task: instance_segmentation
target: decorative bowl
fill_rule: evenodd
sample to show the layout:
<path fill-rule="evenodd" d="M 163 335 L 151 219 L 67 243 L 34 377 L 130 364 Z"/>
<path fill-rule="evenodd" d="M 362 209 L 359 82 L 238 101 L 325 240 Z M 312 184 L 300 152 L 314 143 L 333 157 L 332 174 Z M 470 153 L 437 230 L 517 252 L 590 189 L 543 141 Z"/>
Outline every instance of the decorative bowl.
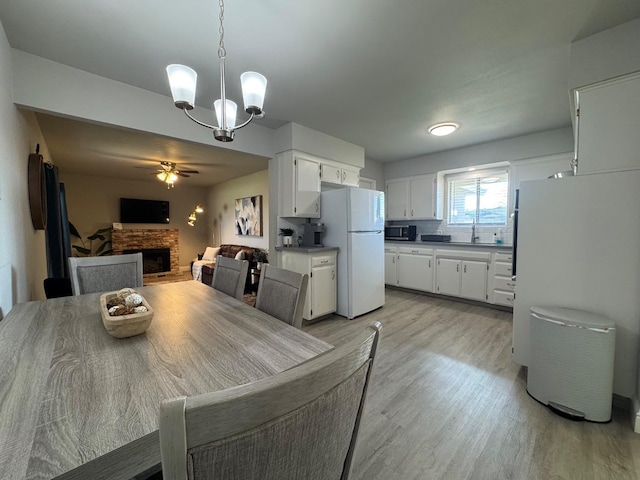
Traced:
<path fill-rule="evenodd" d="M 103 324 L 108 333 L 114 337 L 119 338 L 126 338 L 144 333 L 148 328 L 154 315 L 154 311 L 142 296 L 142 305 L 147 308 L 147 312 L 129 314 L 117 316 L 111 316 L 108 311 L 107 304 L 111 299 L 117 296 L 118 291 L 103 293 L 100 297 L 100 307 Z"/>

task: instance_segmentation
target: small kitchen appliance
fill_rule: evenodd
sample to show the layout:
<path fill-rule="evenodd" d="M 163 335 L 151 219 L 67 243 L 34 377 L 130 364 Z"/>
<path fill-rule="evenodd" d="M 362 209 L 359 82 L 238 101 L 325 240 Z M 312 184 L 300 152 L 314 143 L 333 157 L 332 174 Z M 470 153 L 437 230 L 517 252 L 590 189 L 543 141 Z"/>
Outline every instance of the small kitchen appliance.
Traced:
<path fill-rule="evenodd" d="M 410 241 L 415 241 L 417 234 L 417 229 L 415 225 L 394 225 L 385 227 L 385 240 Z"/>
<path fill-rule="evenodd" d="M 307 223 L 303 225 L 303 235 L 302 242 L 301 246 L 306 247 L 323 247 L 322 238 L 325 228 L 323 223 Z"/>

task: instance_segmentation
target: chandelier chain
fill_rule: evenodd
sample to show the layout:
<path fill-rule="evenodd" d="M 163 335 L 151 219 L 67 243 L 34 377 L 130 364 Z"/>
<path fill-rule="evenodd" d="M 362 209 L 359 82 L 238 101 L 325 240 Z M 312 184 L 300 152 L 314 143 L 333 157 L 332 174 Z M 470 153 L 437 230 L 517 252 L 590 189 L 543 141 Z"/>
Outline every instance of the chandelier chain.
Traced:
<path fill-rule="evenodd" d="M 219 0 L 219 4 L 220 10 L 219 17 L 220 21 L 219 32 L 220 36 L 218 52 L 218 58 L 226 58 L 226 50 L 224 44 L 224 29 L 223 25 L 224 15 L 224 0 Z"/>

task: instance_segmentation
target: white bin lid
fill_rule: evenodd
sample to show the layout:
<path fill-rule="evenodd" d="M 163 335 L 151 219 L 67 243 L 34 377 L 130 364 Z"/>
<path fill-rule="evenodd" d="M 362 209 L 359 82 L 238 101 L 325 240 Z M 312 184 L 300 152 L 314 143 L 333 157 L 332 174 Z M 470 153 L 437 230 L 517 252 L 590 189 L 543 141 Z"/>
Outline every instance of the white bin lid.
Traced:
<path fill-rule="evenodd" d="M 568 326 L 572 326 L 595 329 L 615 330 L 615 323 L 607 317 L 590 312 L 574 309 L 559 307 L 542 307 L 536 306 L 530 308 L 531 314 L 540 319 L 562 324 Z"/>

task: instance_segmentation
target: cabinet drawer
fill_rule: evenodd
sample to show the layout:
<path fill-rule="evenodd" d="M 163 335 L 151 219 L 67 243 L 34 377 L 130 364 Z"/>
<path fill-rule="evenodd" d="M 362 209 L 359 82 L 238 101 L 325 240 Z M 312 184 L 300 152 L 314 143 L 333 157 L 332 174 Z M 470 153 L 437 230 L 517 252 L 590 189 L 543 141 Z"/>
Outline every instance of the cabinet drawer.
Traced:
<path fill-rule="evenodd" d="M 510 278 L 512 275 L 512 265 L 513 264 L 509 263 L 495 262 L 495 275 L 498 276 L 505 276 Z"/>
<path fill-rule="evenodd" d="M 316 267 L 321 266 L 334 264 L 335 262 L 334 257 L 330 255 L 325 255 L 327 256 L 318 256 L 312 257 L 311 263 L 312 267 Z"/>
<path fill-rule="evenodd" d="M 424 255 L 433 255 L 433 249 L 424 248 L 406 247 L 398 247 L 398 253 L 401 254 Z"/>
<path fill-rule="evenodd" d="M 495 252 L 494 257 L 495 261 L 498 262 L 511 263 L 513 259 L 513 255 L 512 252 Z"/>
<path fill-rule="evenodd" d="M 514 302 L 514 293 L 512 292 L 494 291 L 494 304 L 503 305 L 512 307 Z"/>
<path fill-rule="evenodd" d="M 501 290 L 510 292 L 514 291 L 516 283 L 508 277 L 500 276 L 494 276 L 494 290 Z"/>

